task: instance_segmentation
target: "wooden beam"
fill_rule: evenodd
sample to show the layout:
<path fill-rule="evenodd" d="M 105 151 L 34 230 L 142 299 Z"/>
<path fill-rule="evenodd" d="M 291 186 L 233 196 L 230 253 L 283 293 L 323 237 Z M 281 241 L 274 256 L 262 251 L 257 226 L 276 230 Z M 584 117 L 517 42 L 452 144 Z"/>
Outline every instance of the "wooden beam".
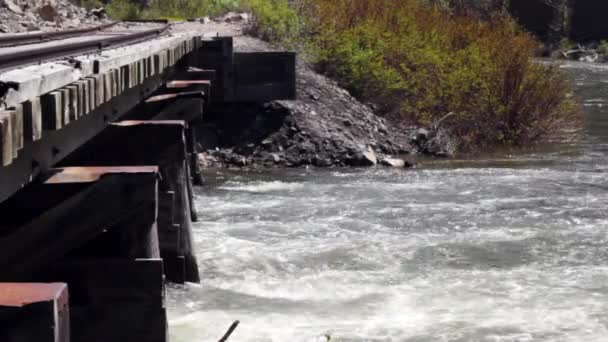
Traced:
<path fill-rule="evenodd" d="M 70 322 L 68 300 L 68 290 L 65 283 L 0 283 L 0 341 L 33 341 L 70 342 Z"/>
<path fill-rule="evenodd" d="M 0 229 L 0 270 L 0 280 L 9 281 L 21 281 L 28 278 L 34 272 L 59 259 L 102 234 L 108 229 L 130 220 L 134 211 L 144 207 L 149 207 L 151 202 L 157 203 L 157 185 L 158 171 L 156 167 L 124 168 L 96 168 L 57 169 L 52 173 L 44 184 L 30 187 L 0 205 L 0 215 L 4 220 Z M 153 208 L 155 217 L 157 208 Z"/>

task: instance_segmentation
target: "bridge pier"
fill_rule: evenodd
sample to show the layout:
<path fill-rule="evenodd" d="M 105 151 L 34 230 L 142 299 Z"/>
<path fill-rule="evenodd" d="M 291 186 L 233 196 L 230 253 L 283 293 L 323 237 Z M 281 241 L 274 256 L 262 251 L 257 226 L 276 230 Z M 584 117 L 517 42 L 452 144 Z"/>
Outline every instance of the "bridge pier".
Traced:
<path fill-rule="evenodd" d="M 293 98 L 295 91 L 295 54 L 234 54 L 231 37 L 206 38 L 187 34 L 176 34 L 157 42 L 142 43 L 143 47 L 131 46 L 88 56 L 74 57 L 75 64 L 48 63 L 0 74 L 0 79 L 8 88 L 0 107 L 0 223 L 0 283 L 0 305 L 0 326 L 6 326 L 11 318 L 6 315 L 3 289 L 17 281 L 21 287 L 30 282 L 66 283 L 70 290 L 70 327 L 66 326 L 67 309 L 56 314 L 54 340 L 41 335 L 26 340 L 65 342 L 73 341 L 80 342 L 130 341 L 161 342 L 167 341 L 167 323 L 164 302 L 164 282 L 200 282 L 200 277 L 193 245 L 192 222 L 197 220 L 194 202 L 193 184 L 203 184 L 197 159 L 198 143 L 196 134 L 203 126 L 203 115 L 212 100 L 220 103 L 260 101 Z M 24 310 L 21 328 L 34 327 L 25 323 L 38 317 Z M 4 338 L 0 331 L 0 341 L 22 342 L 13 335 Z M 50 314 L 44 322 L 50 324 Z"/>
<path fill-rule="evenodd" d="M 68 285 L 71 293 L 70 305 L 71 339 L 18 339 L 13 334 L 2 341 L 59 341 L 63 342 L 120 341 L 165 342 L 167 333 L 166 314 L 164 306 L 164 286 L 157 231 L 158 189 L 159 172 L 157 167 L 139 166 L 135 167 L 82 167 L 53 169 L 39 182 L 34 183 L 0 205 L 0 215 L 6 219 L 1 222 L 0 249 L 2 253 L 0 281 L 13 282 L 64 283 Z M 33 313 L 27 312 L 21 315 L 21 322 L 38 322 Z M 11 318 L 1 316 L 3 328 Z M 0 295 L 0 308 L 7 297 Z"/>
<path fill-rule="evenodd" d="M 19 341 L 70 342 L 70 322 L 68 300 L 68 290 L 66 284 L 19 283 L 0 283 L 0 308 L 0 321 L 2 325 L 0 331 L 0 340 L 8 342 Z"/>
<path fill-rule="evenodd" d="M 192 204 L 190 179 L 188 173 L 187 151 L 185 134 L 187 125 L 182 121 L 124 121 L 112 124 L 105 130 L 65 160 L 61 165 L 98 166 L 110 166 L 129 165 L 133 166 L 158 165 L 161 179 L 158 186 L 159 198 L 158 227 L 160 254 L 164 262 L 167 280 L 178 283 L 189 282 L 199 282 L 200 278 L 192 241 L 191 208 Z"/>

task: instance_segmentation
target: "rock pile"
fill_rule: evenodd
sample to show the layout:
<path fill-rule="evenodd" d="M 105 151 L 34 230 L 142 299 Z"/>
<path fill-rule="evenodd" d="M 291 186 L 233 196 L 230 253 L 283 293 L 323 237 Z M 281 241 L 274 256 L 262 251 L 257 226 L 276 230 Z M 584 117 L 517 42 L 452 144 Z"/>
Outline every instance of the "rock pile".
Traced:
<path fill-rule="evenodd" d="M 49 31 L 65 29 L 80 28 L 99 25 L 109 21 L 105 16 L 103 9 L 95 9 L 87 11 L 85 9 L 75 5 L 68 0 L 0 0 L 0 33 L 13 33 L 33 31 Z"/>
<path fill-rule="evenodd" d="M 319 74 L 303 63 L 298 63 L 296 71 L 297 87 L 297 101 L 279 101 L 256 105 L 231 106 L 224 112 L 215 114 L 203 135 L 208 137 L 215 135 L 215 139 L 206 142 L 203 147 L 209 149 L 200 155 L 201 164 L 205 167 L 244 167 L 249 168 L 272 167 L 293 167 L 312 165 L 320 167 L 341 166 L 372 166 L 378 164 L 393 167 L 409 167 L 413 164 L 408 156 L 417 153 L 417 146 L 411 145 L 416 139 L 418 129 L 414 127 L 399 127 L 387 120 L 376 115 L 370 107 L 358 101 L 335 82 Z M 259 40 L 248 37 L 236 37 L 235 48 L 241 51 L 263 51 L 268 46 Z"/>

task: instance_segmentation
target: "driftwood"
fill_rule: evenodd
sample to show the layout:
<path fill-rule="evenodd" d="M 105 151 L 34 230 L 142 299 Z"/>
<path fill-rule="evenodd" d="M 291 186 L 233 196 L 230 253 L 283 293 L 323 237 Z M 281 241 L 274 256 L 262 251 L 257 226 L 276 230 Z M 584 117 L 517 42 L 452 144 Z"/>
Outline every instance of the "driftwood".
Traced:
<path fill-rule="evenodd" d="M 226 342 L 240 323 L 238 320 L 236 322 L 235 320 L 224 335 L 218 342 Z"/>

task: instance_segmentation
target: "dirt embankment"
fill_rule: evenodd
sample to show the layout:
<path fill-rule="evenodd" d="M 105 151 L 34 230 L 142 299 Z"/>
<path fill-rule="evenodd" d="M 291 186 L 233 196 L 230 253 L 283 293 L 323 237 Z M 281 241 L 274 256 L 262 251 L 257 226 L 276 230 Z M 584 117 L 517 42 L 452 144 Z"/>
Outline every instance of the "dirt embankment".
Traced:
<path fill-rule="evenodd" d="M 49 31 L 87 27 L 100 25 L 109 21 L 106 17 L 104 10 L 100 9 L 87 10 L 75 5 L 68 0 L 0 0 L 0 33 L 14 33 L 34 31 Z"/>
<path fill-rule="evenodd" d="M 203 167 L 241 167 L 250 168 L 273 167 L 295 167 L 309 165 L 321 167 L 340 166 L 370 166 L 378 164 L 396 167 L 408 167 L 414 164 L 414 156 L 419 153 L 441 155 L 448 154 L 446 143 L 434 138 L 432 132 L 412 126 L 397 125 L 375 114 L 371 107 L 358 101 L 335 82 L 315 72 L 311 67 L 299 60 L 296 72 L 297 100 L 279 101 L 254 105 L 232 105 L 209 115 L 203 134 L 212 139 L 204 139 L 201 145 L 208 150 L 199 156 Z M 268 44 L 252 37 L 240 36 L 235 38 L 235 51 L 270 51 L 274 49 Z"/>

